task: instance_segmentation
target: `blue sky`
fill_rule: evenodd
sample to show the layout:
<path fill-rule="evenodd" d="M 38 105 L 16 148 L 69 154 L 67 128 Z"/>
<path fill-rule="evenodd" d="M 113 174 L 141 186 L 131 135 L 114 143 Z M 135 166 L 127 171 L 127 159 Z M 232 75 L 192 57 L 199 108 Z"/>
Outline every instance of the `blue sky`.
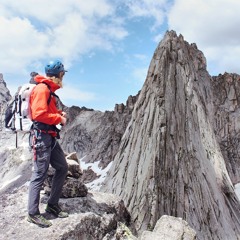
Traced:
<path fill-rule="evenodd" d="M 226 71 L 240 74 L 240 34 L 238 30 L 240 23 L 240 0 L 177 0 L 173 1 L 165 0 L 56 0 L 49 1 L 44 0 L 0 0 L 0 47 L 1 51 L 0 70 L 12 94 L 16 92 L 18 86 L 28 81 L 30 71 L 36 71 L 44 75 L 44 67 L 47 62 L 53 59 L 61 59 L 68 70 L 64 80 L 64 88 L 57 92 L 66 106 L 76 105 L 103 111 L 108 110 L 113 110 L 116 103 L 125 103 L 129 95 L 135 95 L 141 88 L 144 82 L 151 59 L 155 49 L 167 30 L 175 30 L 178 34 L 182 34 L 189 43 L 196 43 L 207 59 L 208 69 L 211 75 L 217 75 Z"/>

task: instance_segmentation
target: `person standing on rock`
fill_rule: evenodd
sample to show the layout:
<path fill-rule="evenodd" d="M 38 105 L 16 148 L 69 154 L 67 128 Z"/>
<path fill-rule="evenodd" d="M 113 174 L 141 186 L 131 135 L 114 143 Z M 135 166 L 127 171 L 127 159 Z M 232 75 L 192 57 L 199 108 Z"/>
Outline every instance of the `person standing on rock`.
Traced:
<path fill-rule="evenodd" d="M 32 146 L 34 158 L 33 163 L 34 170 L 33 171 L 29 187 L 28 210 L 28 221 L 42 227 L 48 227 L 53 224 L 43 216 L 39 211 L 40 191 L 47 176 L 47 172 L 50 164 L 56 170 L 53 178 L 51 191 L 46 208 L 46 212 L 53 213 L 56 217 L 63 218 L 68 217 L 68 213 L 65 212 L 60 208 L 58 203 L 60 198 L 63 186 L 68 170 L 68 166 L 65 158 L 64 153 L 57 140 L 59 137 L 59 131 L 57 127 L 58 124 L 65 125 L 66 123 L 66 113 L 59 110 L 58 111 L 55 91 L 62 87 L 63 78 L 66 71 L 63 64 L 58 59 L 47 64 L 45 68 L 46 77 L 38 75 L 34 76 L 34 80 L 37 84 L 30 96 L 30 106 L 33 124 L 31 130 L 30 139 L 32 139 Z"/>

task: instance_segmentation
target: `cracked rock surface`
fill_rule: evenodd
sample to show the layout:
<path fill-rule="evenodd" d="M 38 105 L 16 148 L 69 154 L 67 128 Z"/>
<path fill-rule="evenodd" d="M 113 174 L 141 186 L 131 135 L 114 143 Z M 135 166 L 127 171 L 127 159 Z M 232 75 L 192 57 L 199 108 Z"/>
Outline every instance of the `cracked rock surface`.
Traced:
<path fill-rule="evenodd" d="M 122 201 L 114 195 L 94 192 L 90 192 L 86 197 L 78 198 L 70 198 L 60 199 L 60 206 L 69 213 L 69 217 L 64 219 L 56 218 L 52 215 L 44 212 L 47 200 L 46 196 L 42 194 L 41 199 L 40 210 L 44 215 L 45 217 L 51 221 L 53 225 L 48 228 L 41 228 L 32 223 L 28 223 L 26 219 L 27 213 L 27 186 L 25 185 L 20 188 L 15 192 L 10 193 L 0 197 L 0 209 L 1 215 L 0 228 L 4 231 L 0 231 L 0 239 L 9 240 L 24 240 L 28 239 L 39 240 L 45 239 L 54 240 L 68 240 L 72 239 L 77 240 L 98 240 L 102 239 L 110 232 L 116 230 L 118 221 L 128 225 L 130 220 L 129 215 Z"/>
<path fill-rule="evenodd" d="M 146 230 L 150 226 L 154 226 L 159 218 L 163 215 L 167 215 L 184 218 L 197 233 L 198 239 L 230 239 L 234 240 L 240 238 L 240 204 L 233 187 L 231 177 L 237 178 L 238 174 L 230 173 L 230 177 L 227 170 L 232 168 L 233 164 L 229 163 L 227 168 L 225 162 L 230 160 L 225 157 L 227 153 L 223 154 L 219 144 L 220 140 L 215 132 L 214 124 L 216 120 L 215 115 L 216 108 L 213 91 L 212 79 L 206 69 L 206 60 L 202 52 L 198 50 L 196 44 L 189 44 L 180 36 L 173 31 L 169 31 L 165 36 L 155 51 L 149 69 L 146 80 L 133 110 L 132 117 L 122 138 L 119 150 L 114 159 L 113 164 L 101 190 L 114 193 L 122 198 L 131 214 L 138 231 Z M 234 106 L 236 97 L 236 91 L 230 87 L 228 93 L 229 104 Z"/>

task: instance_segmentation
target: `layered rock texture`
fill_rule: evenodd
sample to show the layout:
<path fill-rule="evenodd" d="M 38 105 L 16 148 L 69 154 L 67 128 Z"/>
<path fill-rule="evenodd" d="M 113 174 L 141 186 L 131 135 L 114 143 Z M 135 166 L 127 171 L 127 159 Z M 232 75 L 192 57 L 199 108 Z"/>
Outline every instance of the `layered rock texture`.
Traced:
<path fill-rule="evenodd" d="M 166 33 L 156 50 L 150 65 L 146 80 L 133 110 L 132 117 L 124 134 L 118 152 L 115 157 L 113 164 L 102 190 L 114 193 L 122 198 L 129 210 L 136 225 L 137 230 L 141 231 L 154 226 L 159 218 L 163 215 L 169 215 L 184 218 L 197 233 L 197 239 L 240 239 L 240 204 L 233 187 L 231 179 L 239 180 L 239 175 L 234 170 L 239 164 L 237 147 L 229 139 L 234 133 L 229 133 L 228 117 L 235 116 L 234 123 L 238 117 L 236 110 L 237 104 L 236 87 L 233 82 L 238 82 L 237 77 L 230 76 L 228 80 L 221 78 L 211 78 L 206 69 L 206 60 L 202 52 L 198 50 L 196 44 L 188 44 L 181 35 L 177 36 L 175 32 L 171 31 Z M 226 90 L 221 97 L 218 88 L 222 84 Z M 221 110 L 231 106 L 231 110 Z M 229 162 L 229 155 L 233 156 Z M 230 178 L 227 169 L 230 169 Z M 218 119 L 217 113 L 222 117 Z M 228 149 L 224 149 L 227 144 Z"/>
<path fill-rule="evenodd" d="M 6 109 L 7 104 L 10 100 L 11 99 L 11 95 L 7 87 L 6 83 L 3 78 L 3 74 L 0 73 L 0 130 L 2 130 L 3 129 L 5 125 L 4 124 L 4 113 Z"/>
<path fill-rule="evenodd" d="M 211 83 L 213 87 L 213 103 L 215 108 L 214 111 L 215 120 L 214 123 L 214 130 L 220 144 L 221 151 L 224 157 L 227 169 L 233 183 L 235 184 L 240 182 L 240 139 L 240 86 L 240 76 L 236 74 L 232 74 L 224 73 L 226 74 L 221 74 L 217 77 L 213 77 Z"/>

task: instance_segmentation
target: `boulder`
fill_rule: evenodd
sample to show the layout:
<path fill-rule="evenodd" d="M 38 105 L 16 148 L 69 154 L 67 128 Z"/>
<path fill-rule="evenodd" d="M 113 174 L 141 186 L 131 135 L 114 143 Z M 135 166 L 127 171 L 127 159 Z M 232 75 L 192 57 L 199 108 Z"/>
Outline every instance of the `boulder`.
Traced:
<path fill-rule="evenodd" d="M 139 239 L 140 240 L 191 240 L 195 240 L 196 238 L 196 233 L 188 224 L 188 223 L 181 218 L 178 218 L 170 216 L 164 215 L 157 222 L 155 226 L 153 231 L 144 231 Z"/>
<path fill-rule="evenodd" d="M 68 175 L 75 178 L 80 178 L 80 177 L 83 173 L 82 169 L 80 167 L 79 162 L 78 164 L 75 160 L 69 159 L 65 159 L 67 160 L 68 168 Z"/>
<path fill-rule="evenodd" d="M 67 154 L 66 159 L 69 159 L 74 160 L 78 163 L 79 163 L 78 156 L 77 158 L 77 153 L 75 152 L 71 152 L 73 153 Z"/>
<path fill-rule="evenodd" d="M 88 189 L 84 183 L 79 179 L 68 177 L 65 182 L 63 188 L 62 193 L 62 197 L 68 198 L 69 197 L 83 197 L 87 196 L 88 190 Z"/>
<path fill-rule="evenodd" d="M 64 154 L 66 155 L 66 159 L 68 166 L 68 172 L 67 177 L 64 184 L 61 197 L 66 197 L 64 198 L 72 197 L 70 198 L 77 197 L 84 197 L 88 194 L 88 190 L 83 181 L 81 177 L 83 172 L 79 165 L 78 160 L 76 153 L 71 153 L 73 154 Z M 51 191 L 52 181 L 55 171 L 55 169 L 50 165 L 48 170 L 47 177 L 44 183 L 44 190 L 47 195 L 49 195 Z"/>

